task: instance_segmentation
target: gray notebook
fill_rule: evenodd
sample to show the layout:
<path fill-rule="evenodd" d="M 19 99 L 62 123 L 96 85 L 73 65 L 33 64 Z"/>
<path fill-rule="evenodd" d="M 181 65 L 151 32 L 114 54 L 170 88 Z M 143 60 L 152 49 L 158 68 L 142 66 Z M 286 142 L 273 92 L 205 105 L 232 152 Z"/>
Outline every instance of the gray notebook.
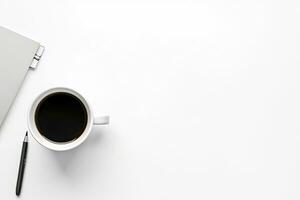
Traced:
<path fill-rule="evenodd" d="M 21 86 L 24 79 L 29 68 L 35 68 L 37 65 L 43 53 L 44 49 L 39 43 L 11 31 L 0 26 L 0 127 L 17 93 Z"/>

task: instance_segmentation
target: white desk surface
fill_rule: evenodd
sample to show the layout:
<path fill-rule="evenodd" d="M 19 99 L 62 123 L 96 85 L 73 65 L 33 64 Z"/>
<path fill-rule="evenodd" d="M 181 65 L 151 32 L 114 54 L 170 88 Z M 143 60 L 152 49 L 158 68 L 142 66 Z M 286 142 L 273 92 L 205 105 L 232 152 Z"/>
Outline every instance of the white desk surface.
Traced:
<path fill-rule="evenodd" d="M 21 199 L 28 200 L 102 199 L 109 200 L 198 199 L 209 200 L 265 200 L 300 199 L 300 25 L 300 2 L 279 0 L 235 1 L 180 1 L 108 1 L 27 1 L 5 0 L 0 3 L 0 24 L 6 27 L 40 42 L 47 48 L 37 70 L 29 73 L 21 90 L 0 131 L 0 200 L 15 199 L 15 186 L 22 142 L 27 125 L 26 120 L 28 108 L 36 95 L 50 87 L 65 86 L 78 90 L 89 100 L 97 114 L 111 114 L 111 125 L 95 128 L 90 138 L 80 147 L 72 151 L 61 153 L 52 152 L 43 148 L 31 137 Z"/>

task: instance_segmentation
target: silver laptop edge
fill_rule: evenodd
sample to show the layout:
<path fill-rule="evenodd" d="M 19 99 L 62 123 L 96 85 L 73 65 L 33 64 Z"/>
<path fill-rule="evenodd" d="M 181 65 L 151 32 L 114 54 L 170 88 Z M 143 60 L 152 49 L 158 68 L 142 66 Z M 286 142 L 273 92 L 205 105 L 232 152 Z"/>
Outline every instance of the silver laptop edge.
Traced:
<path fill-rule="evenodd" d="M 39 43 L 32 40 L 16 33 L 0 26 L 0 127 L 22 84 L 29 68 L 36 68 L 43 53 L 44 49 Z"/>

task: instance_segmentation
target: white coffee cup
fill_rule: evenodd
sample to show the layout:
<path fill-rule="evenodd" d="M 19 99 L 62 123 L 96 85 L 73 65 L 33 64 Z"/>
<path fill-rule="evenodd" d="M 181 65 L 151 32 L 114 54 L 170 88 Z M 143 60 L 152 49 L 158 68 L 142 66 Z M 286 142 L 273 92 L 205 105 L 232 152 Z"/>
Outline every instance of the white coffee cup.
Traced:
<path fill-rule="evenodd" d="M 36 141 L 43 146 L 49 149 L 57 151 L 63 151 L 72 149 L 78 146 L 86 140 L 90 133 L 93 125 L 104 125 L 109 123 L 109 116 L 95 117 L 94 118 L 92 110 L 86 99 L 81 96 L 80 94 L 73 90 L 68 88 L 52 88 L 40 94 L 34 101 L 31 107 L 30 108 L 28 116 L 28 126 L 29 130 Z M 87 124 L 84 130 L 80 136 L 75 140 L 73 140 L 69 142 L 56 142 L 48 139 L 41 134 L 38 129 L 35 122 L 35 118 L 36 110 L 40 102 L 44 99 L 50 95 L 54 93 L 58 93 L 59 92 L 67 93 L 73 95 L 79 99 L 85 107 L 85 108 L 87 112 Z"/>

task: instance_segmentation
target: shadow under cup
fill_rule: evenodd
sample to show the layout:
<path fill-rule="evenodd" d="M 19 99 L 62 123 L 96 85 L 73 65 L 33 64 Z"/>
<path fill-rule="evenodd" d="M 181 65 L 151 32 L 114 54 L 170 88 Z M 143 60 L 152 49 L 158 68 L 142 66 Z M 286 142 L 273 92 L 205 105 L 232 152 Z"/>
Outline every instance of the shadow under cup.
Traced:
<path fill-rule="evenodd" d="M 34 115 L 34 122 L 37 129 L 42 136 L 47 140 L 49 140 L 54 143 L 67 143 L 72 142 L 78 139 L 84 132 L 87 126 L 88 122 L 88 113 L 86 107 L 79 98 L 72 94 L 65 92 L 55 92 L 44 97 L 39 103 L 36 108 Z"/>

